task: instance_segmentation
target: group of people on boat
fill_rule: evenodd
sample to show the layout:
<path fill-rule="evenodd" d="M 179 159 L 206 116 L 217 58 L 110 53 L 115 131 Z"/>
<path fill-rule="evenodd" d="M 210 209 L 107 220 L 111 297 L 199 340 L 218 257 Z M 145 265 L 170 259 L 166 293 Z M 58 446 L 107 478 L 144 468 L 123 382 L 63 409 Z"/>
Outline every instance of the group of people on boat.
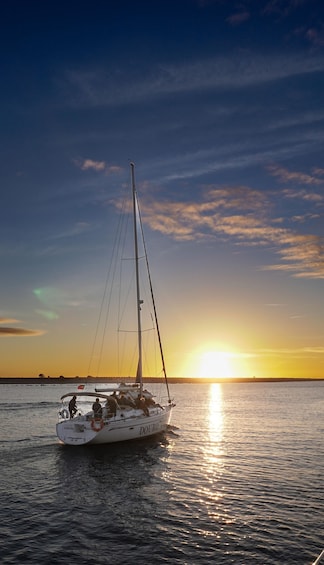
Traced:
<path fill-rule="evenodd" d="M 104 409 L 103 409 L 98 397 L 92 405 L 93 415 L 95 419 L 101 419 L 105 415 L 110 414 L 114 416 L 116 415 L 117 408 L 129 407 L 134 408 L 141 409 L 147 417 L 149 414 L 149 406 L 152 406 L 156 404 L 152 396 L 148 391 L 144 391 L 142 395 L 138 394 L 136 399 L 126 392 L 120 391 L 118 395 L 115 390 L 107 399 Z M 70 420 L 74 417 L 77 412 L 76 395 L 73 395 L 69 403 L 69 408 Z"/>

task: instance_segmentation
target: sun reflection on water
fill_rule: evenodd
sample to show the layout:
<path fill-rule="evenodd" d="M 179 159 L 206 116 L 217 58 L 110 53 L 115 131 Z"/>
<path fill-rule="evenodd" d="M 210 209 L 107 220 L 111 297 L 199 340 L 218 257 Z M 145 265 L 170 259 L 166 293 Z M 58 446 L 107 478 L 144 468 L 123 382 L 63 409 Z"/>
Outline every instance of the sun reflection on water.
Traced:
<path fill-rule="evenodd" d="M 223 496 L 221 479 L 223 472 L 223 426 L 224 426 L 222 389 L 221 384 L 210 384 L 207 408 L 207 440 L 204 445 L 203 455 L 204 461 L 204 470 L 205 480 L 200 489 L 200 496 L 209 517 L 213 522 L 220 521 L 221 510 L 220 505 Z M 206 529 L 205 535 L 209 535 Z"/>
<path fill-rule="evenodd" d="M 210 385 L 209 412 L 209 433 L 210 445 L 209 445 L 212 461 L 214 461 L 215 457 L 218 459 L 222 452 L 223 426 L 223 406 L 222 389 L 220 384 L 215 383 Z"/>

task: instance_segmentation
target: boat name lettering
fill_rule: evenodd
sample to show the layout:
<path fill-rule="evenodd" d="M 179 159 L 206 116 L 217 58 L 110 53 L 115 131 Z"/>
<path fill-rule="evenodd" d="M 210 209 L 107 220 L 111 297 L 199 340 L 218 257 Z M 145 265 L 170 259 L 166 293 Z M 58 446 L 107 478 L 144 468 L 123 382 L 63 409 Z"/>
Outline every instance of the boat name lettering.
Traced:
<path fill-rule="evenodd" d="M 154 423 L 156 424 L 151 424 L 145 425 L 140 427 L 140 434 L 138 435 L 142 436 L 156 432 L 158 432 L 160 428 L 158 423 Z"/>

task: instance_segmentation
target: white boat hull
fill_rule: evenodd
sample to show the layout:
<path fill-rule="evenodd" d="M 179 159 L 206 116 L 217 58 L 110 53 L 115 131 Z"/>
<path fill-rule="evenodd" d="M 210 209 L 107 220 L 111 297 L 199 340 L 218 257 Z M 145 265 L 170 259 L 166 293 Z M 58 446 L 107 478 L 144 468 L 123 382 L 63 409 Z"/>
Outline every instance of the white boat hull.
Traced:
<path fill-rule="evenodd" d="M 76 416 L 72 419 L 63 419 L 56 424 L 57 435 L 60 441 L 67 445 L 106 444 L 146 438 L 165 431 L 171 418 L 172 404 L 162 407 L 150 409 L 150 413 L 147 417 L 141 410 L 122 411 L 118 411 L 116 415 L 110 418 L 95 421 L 91 416 L 87 415 Z"/>

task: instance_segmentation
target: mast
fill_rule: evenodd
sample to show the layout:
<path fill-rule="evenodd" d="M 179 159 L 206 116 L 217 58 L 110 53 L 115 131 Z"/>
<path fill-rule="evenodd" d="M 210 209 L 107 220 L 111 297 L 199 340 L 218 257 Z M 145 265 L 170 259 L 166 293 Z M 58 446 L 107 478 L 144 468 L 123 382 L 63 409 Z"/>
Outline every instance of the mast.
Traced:
<path fill-rule="evenodd" d="M 137 370 L 136 379 L 140 384 L 140 395 L 142 395 L 143 388 L 142 375 L 142 340 L 141 317 L 141 306 L 142 302 L 140 296 L 139 271 L 139 261 L 138 244 L 137 221 L 137 216 L 135 176 L 135 166 L 133 162 L 130 163 L 131 171 L 132 197 L 133 207 L 133 215 L 134 237 L 135 266 L 136 280 L 136 292 L 137 314 L 137 323 L 138 345 L 138 365 Z"/>
<path fill-rule="evenodd" d="M 141 214 L 139 207 L 138 212 L 140 228 L 141 232 L 144 249 L 144 253 L 145 259 L 151 297 L 154 314 L 154 318 L 156 326 L 158 340 L 160 353 L 162 364 L 162 369 L 164 377 L 167 390 L 169 404 L 171 400 L 169 388 L 163 350 L 161 336 L 158 319 L 155 301 L 152 282 L 150 270 L 149 266 L 148 257 L 144 235 Z"/>

